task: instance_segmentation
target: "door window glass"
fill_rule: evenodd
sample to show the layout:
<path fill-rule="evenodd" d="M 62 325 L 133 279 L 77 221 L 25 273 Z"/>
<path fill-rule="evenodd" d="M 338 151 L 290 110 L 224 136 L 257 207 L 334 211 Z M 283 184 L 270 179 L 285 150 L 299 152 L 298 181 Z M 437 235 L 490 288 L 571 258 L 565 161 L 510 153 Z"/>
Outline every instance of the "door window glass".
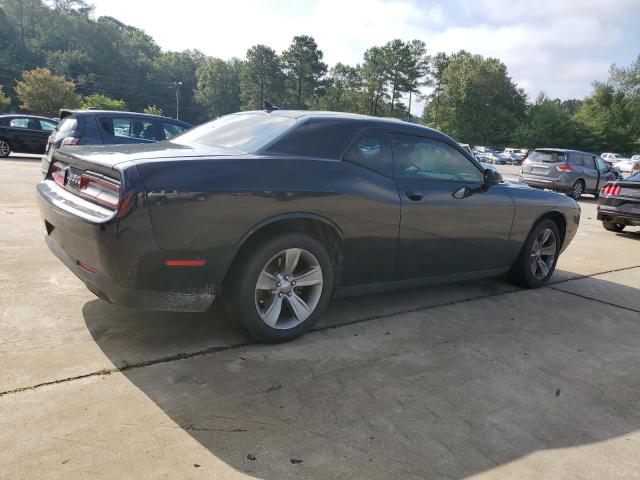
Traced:
<path fill-rule="evenodd" d="M 25 118 L 15 118 L 10 120 L 10 125 L 11 127 L 22 128 L 28 128 L 29 126 L 29 119 Z"/>
<path fill-rule="evenodd" d="M 173 123 L 163 122 L 162 126 L 164 133 L 166 139 L 169 139 L 181 133 L 187 129 L 185 126 Z"/>
<path fill-rule="evenodd" d="M 362 135 L 343 157 L 345 161 L 351 162 L 385 175 L 389 176 L 393 176 L 393 163 L 390 146 L 387 140 L 387 136 L 382 132 L 369 132 Z"/>
<path fill-rule="evenodd" d="M 608 171 L 608 166 L 604 160 L 600 157 L 596 157 L 597 167 L 598 165 L 598 170 L 602 173 Z"/>
<path fill-rule="evenodd" d="M 570 161 L 570 165 L 571 164 L 575 166 L 583 166 L 584 164 L 582 155 L 574 153 L 569 156 Z"/>
<path fill-rule="evenodd" d="M 152 140 L 156 140 L 155 129 L 153 122 L 141 119 L 133 118 L 115 118 L 105 117 L 100 119 L 100 124 L 103 130 L 113 136 L 118 137 Z"/>
<path fill-rule="evenodd" d="M 473 163 L 457 150 L 443 142 L 437 140 L 414 136 L 397 134 L 392 137 L 393 149 L 395 164 L 395 174 L 397 178 L 412 179 L 428 179 L 435 180 L 483 182 L 483 174 Z"/>
<path fill-rule="evenodd" d="M 39 121 L 41 130 L 49 131 L 53 131 L 56 127 L 56 123 L 49 121 L 40 119 Z"/>

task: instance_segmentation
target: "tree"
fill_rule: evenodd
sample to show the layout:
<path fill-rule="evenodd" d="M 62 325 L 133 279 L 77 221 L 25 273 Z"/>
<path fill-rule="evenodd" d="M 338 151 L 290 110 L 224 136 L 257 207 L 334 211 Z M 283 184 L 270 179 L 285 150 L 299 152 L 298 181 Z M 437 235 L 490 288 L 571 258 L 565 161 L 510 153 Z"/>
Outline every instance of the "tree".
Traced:
<path fill-rule="evenodd" d="M 81 108 L 87 109 L 91 108 L 99 110 L 127 111 L 127 104 L 122 100 L 117 99 L 113 99 L 101 94 L 93 94 L 86 97 L 84 97 L 81 103 Z"/>
<path fill-rule="evenodd" d="M 386 90 L 387 88 L 387 73 L 385 61 L 385 53 L 381 47 L 373 47 L 364 52 L 364 63 L 362 69 L 362 75 L 364 84 L 369 100 L 369 104 L 368 115 L 378 115 L 379 105 L 387 96 Z"/>
<path fill-rule="evenodd" d="M 0 84 L 0 112 L 7 112 L 10 110 L 11 104 L 11 100 L 4 93 L 3 88 Z"/>
<path fill-rule="evenodd" d="M 560 100 L 552 100 L 540 93 L 534 105 L 528 106 L 525 122 L 516 128 L 513 138 L 513 144 L 530 148 L 545 146 L 550 146 L 566 148 L 576 148 L 580 136 L 569 112 L 562 105 Z"/>
<path fill-rule="evenodd" d="M 353 67 L 339 62 L 335 66 L 331 68 L 324 82 L 322 95 L 317 98 L 317 108 L 323 110 L 342 111 L 358 113 L 367 113 L 368 106 L 366 93 L 363 90 L 363 86 L 362 71 L 360 66 Z"/>
<path fill-rule="evenodd" d="M 410 57 L 404 73 L 405 87 L 409 94 L 409 99 L 408 109 L 410 119 L 411 114 L 412 94 L 418 92 L 420 87 L 424 86 L 428 83 L 426 77 L 429 72 L 429 57 L 428 57 L 425 43 L 419 40 L 413 40 L 408 44 Z"/>
<path fill-rule="evenodd" d="M 294 37 L 291 45 L 282 55 L 282 59 L 285 71 L 290 84 L 294 100 L 293 105 L 294 108 L 302 109 L 306 108 L 305 101 L 314 94 L 321 78 L 325 74 L 328 66 L 322 62 L 323 52 L 318 47 L 314 39 L 309 36 L 303 35 Z"/>
<path fill-rule="evenodd" d="M 525 119 L 526 95 L 508 76 L 506 66 L 498 60 L 461 51 L 449 57 L 442 73 L 438 103 L 438 128 L 467 143 L 478 144 L 492 144 L 505 145 L 510 141 L 516 127 Z M 433 120 L 435 112 L 434 98 L 433 94 L 429 97 L 428 118 Z"/>
<path fill-rule="evenodd" d="M 386 78 L 390 82 L 391 94 L 391 100 L 390 111 L 392 116 L 394 112 L 395 101 L 406 89 L 407 82 L 406 73 L 411 67 L 411 63 L 413 59 L 411 49 L 408 44 L 398 39 L 396 39 L 387 43 L 382 49 L 383 52 Z"/>
<path fill-rule="evenodd" d="M 153 115 L 161 116 L 163 115 L 163 111 L 155 105 L 149 105 L 144 109 L 144 113 L 146 114 Z"/>
<path fill-rule="evenodd" d="M 17 82 L 15 90 L 19 100 L 23 109 L 48 116 L 56 116 L 60 108 L 77 108 L 80 103 L 80 97 L 75 92 L 75 83 L 67 80 L 62 76 L 53 75 L 47 68 L 36 68 L 36 69 L 23 72 L 21 80 Z"/>
<path fill-rule="evenodd" d="M 439 126 L 439 119 L 438 115 L 440 110 L 441 97 L 443 89 L 442 80 L 445 72 L 451 58 L 446 53 L 440 52 L 435 55 L 431 61 L 431 76 L 427 81 L 427 85 L 432 86 L 433 90 L 432 94 L 426 98 L 430 101 L 425 104 L 423 118 L 424 123 L 428 123 L 438 130 Z"/>
<path fill-rule="evenodd" d="M 238 60 L 225 61 L 217 58 L 209 58 L 202 63 L 196 71 L 197 85 L 195 93 L 195 98 L 203 105 L 207 112 L 212 117 L 216 117 L 239 111 L 240 109 L 240 83 L 239 79 L 241 64 Z"/>
<path fill-rule="evenodd" d="M 241 90 L 242 108 L 246 110 L 261 109 L 264 100 L 268 100 L 277 105 L 283 98 L 284 88 L 284 75 L 280 59 L 274 50 L 267 46 L 263 45 L 256 45 L 247 50 L 246 59 L 243 65 L 241 75 Z"/>

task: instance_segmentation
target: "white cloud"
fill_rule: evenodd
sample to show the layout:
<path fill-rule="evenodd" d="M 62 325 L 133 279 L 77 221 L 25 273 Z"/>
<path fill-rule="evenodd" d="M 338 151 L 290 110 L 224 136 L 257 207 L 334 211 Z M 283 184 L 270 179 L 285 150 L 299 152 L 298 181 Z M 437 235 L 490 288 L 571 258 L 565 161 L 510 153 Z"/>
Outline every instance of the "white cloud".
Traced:
<path fill-rule="evenodd" d="M 431 52 L 441 51 L 454 52 L 463 49 L 502 60 L 515 80 L 534 98 L 541 89 L 551 96 L 563 98 L 582 97 L 590 92 L 592 80 L 605 80 L 609 63 L 630 61 L 639 51 L 630 52 L 629 44 L 639 45 L 638 36 L 633 29 L 640 13 L 640 0 L 467 0 L 438 4 L 438 0 L 426 4 L 418 0 L 311 0 L 306 2 L 291 0 L 268 1 L 246 0 L 207 2 L 184 0 L 173 9 L 167 3 L 150 0 L 94 0 L 97 15 L 110 15 L 145 30 L 165 49 L 177 50 L 197 48 L 209 55 L 225 58 L 243 57 L 247 49 L 257 43 L 267 44 L 278 51 L 286 49 L 294 35 L 307 34 L 313 36 L 325 54 L 325 61 L 330 64 L 340 61 L 353 64 L 361 62 L 364 51 L 374 45 L 381 45 L 394 38 L 425 40 Z M 625 48 L 629 58 L 620 56 L 621 47 Z"/>

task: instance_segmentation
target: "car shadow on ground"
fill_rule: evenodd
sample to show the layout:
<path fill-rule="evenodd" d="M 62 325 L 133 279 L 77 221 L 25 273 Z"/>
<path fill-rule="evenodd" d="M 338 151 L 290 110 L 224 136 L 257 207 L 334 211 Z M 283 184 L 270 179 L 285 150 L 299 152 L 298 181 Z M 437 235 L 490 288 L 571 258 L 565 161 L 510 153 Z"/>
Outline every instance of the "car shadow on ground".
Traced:
<path fill-rule="evenodd" d="M 83 311 L 88 330 L 112 363 L 175 422 L 214 455 L 236 469 L 267 480 L 294 477 L 335 478 L 392 478 L 459 477 L 481 472 L 541 450 L 587 445 L 628 434 L 640 429 L 636 406 L 640 388 L 637 381 L 637 354 L 640 349 L 640 313 L 582 298 L 555 289 L 517 290 L 499 281 L 473 282 L 337 301 L 320 325 L 321 330 L 283 345 L 249 345 L 249 339 L 218 307 L 206 315 L 161 314 L 124 309 L 97 300 L 87 303 Z M 136 368 L 127 367 L 161 346 L 166 354 L 193 346 L 222 347 L 217 353 L 194 355 L 184 360 Z M 615 289 L 617 298 L 638 298 L 639 289 L 589 277 L 590 290 L 607 295 Z M 468 301 L 456 292 L 472 288 Z M 405 314 L 381 318 L 395 310 Z M 563 278 L 576 277 L 570 272 L 560 272 Z M 326 328 L 343 322 L 341 328 Z"/>

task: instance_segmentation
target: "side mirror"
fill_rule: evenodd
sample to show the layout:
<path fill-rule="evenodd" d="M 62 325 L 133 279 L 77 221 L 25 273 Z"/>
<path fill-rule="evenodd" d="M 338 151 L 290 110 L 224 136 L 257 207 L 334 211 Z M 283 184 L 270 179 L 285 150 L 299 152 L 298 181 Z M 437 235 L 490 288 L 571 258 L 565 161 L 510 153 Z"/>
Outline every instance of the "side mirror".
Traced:
<path fill-rule="evenodd" d="M 484 170 L 484 185 L 488 186 L 495 185 L 501 183 L 503 179 L 500 173 L 492 169 L 488 168 Z"/>

